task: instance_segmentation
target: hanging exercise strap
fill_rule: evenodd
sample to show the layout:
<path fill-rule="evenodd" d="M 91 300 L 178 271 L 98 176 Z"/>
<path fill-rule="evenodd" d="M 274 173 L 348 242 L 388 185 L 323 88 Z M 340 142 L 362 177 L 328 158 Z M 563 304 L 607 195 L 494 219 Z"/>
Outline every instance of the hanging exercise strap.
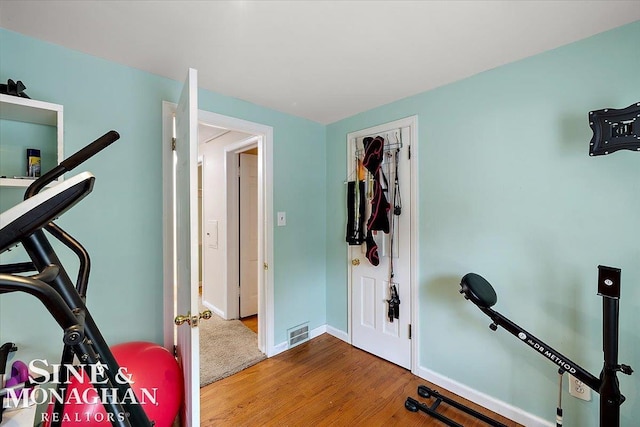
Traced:
<path fill-rule="evenodd" d="M 382 231 L 389 234 L 389 227 L 388 212 L 390 209 L 390 205 L 384 194 L 388 189 L 388 183 L 381 166 L 383 162 L 385 154 L 385 139 L 379 135 L 374 138 L 368 137 L 363 138 L 364 154 L 363 166 L 370 172 L 373 177 L 373 197 L 371 202 L 372 206 L 371 216 L 367 222 L 367 229 L 371 231 Z"/>
<path fill-rule="evenodd" d="M 369 172 L 372 177 L 373 195 L 371 203 L 371 214 L 366 224 L 367 232 L 365 241 L 366 245 L 366 257 L 373 266 L 379 265 L 378 247 L 372 232 L 380 230 L 388 234 L 389 230 L 388 211 L 391 208 L 384 195 L 385 190 L 382 186 L 382 178 L 387 188 L 387 182 L 381 167 L 384 157 L 385 139 L 379 135 L 374 138 L 368 137 L 363 138 L 364 155 L 362 164 Z"/>
<path fill-rule="evenodd" d="M 563 423 L 562 397 L 562 383 L 564 370 L 560 369 L 558 372 L 559 376 L 559 385 L 558 404 L 556 418 L 556 427 L 562 427 Z"/>
<path fill-rule="evenodd" d="M 399 183 L 398 172 L 398 166 L 399 162 L 398 157 L 401 149 L 397 148 L 394 157 L 395 172 L 393 196 L 394 214 L 398 216 L 401 214 L 402 206 L 401 195 Z"/>
<path fill-rule="evenodd" d="M 395 225 L 395 217 L 400 215 L 401 211 L 401 207 L 400 192 L 398 176 L 398 158 L 400 151 L 399 147 L 391 155 L 393 156 L 394 168 L 394 185 L 392 191 L 392 195 L 391 199 L 394 203 L 394 209 L 390 219 L 389 252 L 389 282 L 390 298 L 387 300 L 388 304 L 388 318 L 391 323 L 395 319 L 399 319 L 399 309 L 400 301 L 396 283 L 394 283 L 394 247 Z"/>
<path fill-rule="evenodd" d="M 364 177 L 364 168 L 360 159 L 356 157 L 355 162 L 355 181 L 347 181 L 347 225 L 346 240 L 349 245 L 360 245 L 365 242 L 364 221 L 365 223 L 366 209 L 365 184 Z"/>
<path fill-rule="evenodd" d="M 365 196 L 364 192 L 365 188 L 364 181 L 349 181 L 347 184 L 347 206 L 348 210 L 347 215 L 347 227 L 346 240 L 349 245 L 361 245 L 365 240 L 364 226 L 365 212 Z"/>

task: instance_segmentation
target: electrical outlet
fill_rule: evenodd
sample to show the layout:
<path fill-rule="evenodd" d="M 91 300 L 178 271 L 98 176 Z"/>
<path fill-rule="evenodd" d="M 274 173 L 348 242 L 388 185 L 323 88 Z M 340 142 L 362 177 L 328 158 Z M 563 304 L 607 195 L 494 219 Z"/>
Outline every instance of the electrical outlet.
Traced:
<path fill-rule="evenodd" d="M 568 373 L 569 391 L 570 395 L 583 400 L 587 401 L 591 401 L 591 389 L 582 382 L 574 377 Z"/>

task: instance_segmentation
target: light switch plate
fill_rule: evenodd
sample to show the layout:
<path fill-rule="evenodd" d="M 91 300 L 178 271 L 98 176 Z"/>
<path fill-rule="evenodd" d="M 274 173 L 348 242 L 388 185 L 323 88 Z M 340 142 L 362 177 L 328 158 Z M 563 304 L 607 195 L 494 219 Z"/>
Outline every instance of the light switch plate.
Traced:
<path fill-rule="evenodd" d="M 286 226 L 286 212 L 278 212 L 277 215 L 277 226 Z"/>

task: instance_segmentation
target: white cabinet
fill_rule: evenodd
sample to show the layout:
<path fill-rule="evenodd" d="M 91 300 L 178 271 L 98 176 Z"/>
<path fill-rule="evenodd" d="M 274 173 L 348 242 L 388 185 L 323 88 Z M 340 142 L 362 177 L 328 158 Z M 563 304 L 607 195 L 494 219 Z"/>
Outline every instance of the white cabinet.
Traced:
<path fill-rule="evenodd" d="M 34 179 L 15 178 L 13 177 L 25 175 L 26 171 L 19 166 L 26 162 L 26 152 L 22 147 L 18 148 L 14 145 L 18 136 L 10 134 L 11 122 L 39 125 L 44 125 L 47 135 L 44 139 L 39 137 L 43 132 L 36 133 L 38 140 L 36 146 L 29 148 L 45 148 L 47 159 L 43 158 L 43 174 L 63 160 L 63 106 L 61 105 L 8 95 L 0 94 L 0 157 L 0 186 L 19 187 L 28 187 Z"/>

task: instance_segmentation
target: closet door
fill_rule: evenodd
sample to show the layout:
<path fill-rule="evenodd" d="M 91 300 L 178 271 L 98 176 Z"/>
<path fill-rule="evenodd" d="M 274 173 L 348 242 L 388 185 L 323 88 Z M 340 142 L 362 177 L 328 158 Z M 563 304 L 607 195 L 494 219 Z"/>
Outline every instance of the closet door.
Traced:
<path fill-rule="evenodd" d="M 367 257 L 367 245 L 357 246 L 350 246 L 351 308 L 351 331 L 352 345 L 405 368 L 411 369 L 411 357 L 412 351 L 410 335 L 411 313 L 411 212 L 411 175 L 409 154 L 410 128 L 405 127 L 402 133 L 402 147 L 397 154 L 398 162 L 398 176 L 403 207 L 400 215 L 393 218 L 393 251 L 391 250 L 391 235 L 378 231 L 375 237 L 378 248 L 379 265 L 374 266 Z M 391 320 L 388 315 L 389 301 L 391 297 L 390 284 L 394 284 L 397 290 L 400 301 L 399 310 L 399 318 Z M 384 169 L 391 188 L 393 185 L 395 169 L 394 164 L 385 164 Z M 362 137 L 356 137 L 352 142 L 351 153 L 362 152 Z M 393 252 L 393 278 L 390 283 L 391 253 Z M 367 188 L 368 197 L 366 204 L 370 205 L 370 192 Z M 391 158 L 385 157 L 385 162 L 395 162 Z M 389 201 L 393 212 L 393 199 Z M 366 134 L 367 130 L 361 131 Z"/>
<path fill-rule="evenodd" d="M 258 313 L 258 184 L 258 166 L 257 155 L 240 153 L 240 160 L 240 287 L 240 317 L 244 318 Z"/>

